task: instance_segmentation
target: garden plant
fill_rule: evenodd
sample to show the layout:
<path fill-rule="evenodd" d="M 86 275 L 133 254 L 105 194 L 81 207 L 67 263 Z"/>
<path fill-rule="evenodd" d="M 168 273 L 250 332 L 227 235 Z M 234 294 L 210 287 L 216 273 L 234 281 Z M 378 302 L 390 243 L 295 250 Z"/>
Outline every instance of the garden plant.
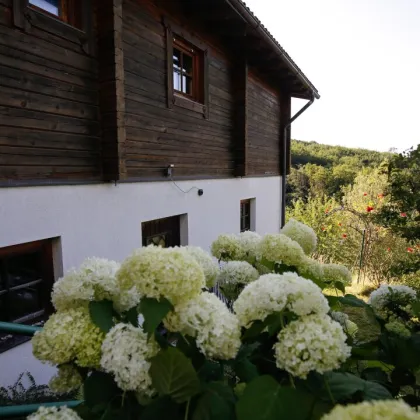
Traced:
<path fill-rule="evenodd" d="M 318 262 L 310 257 L 317 246 L 317 236 L 311 228 L 291 219 L 279 233 L 262 236 L 252 232 L 220 235 L 212 245 L 210 254 L 197 247 L 164 248 L 149 246 L 136 250 L 121 263 L 95 258 L 89 259 L 55 283 L 52 298 L 56 311 L 32 340 L 34 354 L 40 361 L 58 366 L 58 372 L 49 385 L 60 394 L 82 389 L 83 402 L 75 408 L 40 408 L 30 419 L 76 419 L 267 420 L 420 419 L 417 409 L 420 402 L 417 375 L 420 364 L 419 302 L 415 291 L 408 286 L 384 285 L 372 293 L 368 303 L 344 292 L 351 279 L 351 273 L 343 266 Z M 362 342 L 358 339 L 357 326 L 341 311 L 346 305 L 364 309 L 380 332 L 376 341 Z M 216 283 L 231 302 L 228 306 L 210 291 Z"/>

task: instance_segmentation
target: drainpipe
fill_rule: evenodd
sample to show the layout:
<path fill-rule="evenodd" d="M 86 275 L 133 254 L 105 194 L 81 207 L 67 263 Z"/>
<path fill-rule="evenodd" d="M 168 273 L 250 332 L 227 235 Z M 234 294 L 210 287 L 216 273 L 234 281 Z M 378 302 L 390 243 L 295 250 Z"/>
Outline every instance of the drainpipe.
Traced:
<path fill-rule="evenodd" d="M 285 225 L 286 211 L 286 179 L 287 175 L 288 151 L 287 145 L 288 143 L 288 130 L 292 123 L 312 105 L 315 98 L 313 94 L 309 102 L 304 105 L 287 123 L 284 128 L 283 137 L 282 158 L 283 166 L 282 164 L 281 187 L 281 228 Z"/>

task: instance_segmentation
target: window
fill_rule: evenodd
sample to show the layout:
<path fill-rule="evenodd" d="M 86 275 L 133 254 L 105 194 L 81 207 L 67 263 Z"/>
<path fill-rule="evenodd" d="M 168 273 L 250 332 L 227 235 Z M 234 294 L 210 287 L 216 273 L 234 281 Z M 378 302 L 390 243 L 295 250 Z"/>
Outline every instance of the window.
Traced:
<path fill-rule="evenodd" d="M 0 248 L 0 321 L 21 323 L 33 325 L 41 325 L 52 311 L 52 306 L 50 302 L 50 294 L 54 279 L 52 256 L 52 246 L 51 241 L 38 241 L 4 248 Z M 16 336 L 5 333 L 0 333 L 0 353 L 30 339 L 24 336 Z"/>
<path fill-rule="evenodd" d="M 174 92 L 188 97 L 193 100 L 200 101 L 200 88 L 199 83 L 200 73 L 200 54 L 191 46 L 175 38 L 174 40 L 173 53 L 173 84 Z"/>
<path fill-rule="evenodd" d="M 165 18 L 164 23 L 166 27 L 167 39 L 167 71 L 168 107 L 178 106 L 201 113 L 208 119 L 208 74 L 207 47 L 183 28 Z"/>
<path fill-rule="evenodd" d="M 247 199 L 249 200 L 241 200 L 240 205 L 240 231 L 242 232 L 246 231 L 251 230 L 251 200 Z"/>
<path fill-rule="evenodd" d="M 58 18 L 64 22 L 76 27 L 81 28 L 81 13 L 80 0 L 29 0 L 29 5 L 36 10 L 40 10 Z"/>
<path fill-rule="evenodd" d="M 81 47 L 86 54 L 93 55 L 95 50 L 95 45 L 96 41 L 93 35 L 93 21 L 92 0 L 14 0 L 13 5 L 13 21 L 15 26 L 26 32 L 30 33 L 33 27 L 46 32 L 69 40 L 73 42 L 80 42 Z"/>
<path fill-rule="evenodd" d="M 158 219 L 142 223 L 142 245 L 147 246 L 152 244 L 156 246 L 160 246 L 164 248 L 168 247 L 179 246 L 181 245 L 180 228 L 180 216 L 175 216 L 171 217 Z"/>

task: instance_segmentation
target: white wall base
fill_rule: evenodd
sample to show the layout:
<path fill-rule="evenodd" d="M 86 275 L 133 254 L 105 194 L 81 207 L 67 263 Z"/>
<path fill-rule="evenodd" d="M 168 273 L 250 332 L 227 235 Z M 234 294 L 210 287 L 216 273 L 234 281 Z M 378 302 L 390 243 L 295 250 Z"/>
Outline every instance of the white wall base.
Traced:
<path fill-rule="evenodd" d="M 10 188 L 0 189 L 0 247 L 55 237 L 60 237 L 62 256 L 62 266 L 64 271 L 80 264 L 86 257 L 95 256 L 121 261 L 135 249 L 142 245 L 141 222 L 186 213 L 188 229 L 183 228 L 182 236 L 188 240 L 188 244 L 200 246 L 208 251 L 213 240 L 221 233 L 237 233 L 240 229 L 240 199 L 255 198 L 255 230 L 261 234 L 280 231 L 280 177 L 235 179 L 187 181 L 177 183 L 185 192 L 193 186 L 203 189 L 204 195 L 199 197 L 195 188 L 185 195 L 172 182 L 156 182 L 88 185 L 78 186 L 53 186 Z M 30 350 L 30 342 L 0 354 L 0 385 L 12 384 L 23 370 L 29 370 L 40 383 L 47 383 L 52 370 L 34 359 Z"/>

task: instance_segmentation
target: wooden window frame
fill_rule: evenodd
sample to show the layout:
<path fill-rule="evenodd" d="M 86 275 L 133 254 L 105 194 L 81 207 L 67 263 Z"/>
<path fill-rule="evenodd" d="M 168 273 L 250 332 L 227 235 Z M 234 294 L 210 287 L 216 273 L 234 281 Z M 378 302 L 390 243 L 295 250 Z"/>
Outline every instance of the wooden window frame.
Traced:
<path fill-rule="evenodd" d="M 240 201 L 240 232 L 251 231 L 252 227 L 252 213 L 251 215 L 252 210 L 252 206 L 251 199 L 245 199 Z M 248 206 L 248 214 L 243 215 L 243 206 Z M 243 228 L 243 221 L 244 219 L 248 219 L 248 223 L 244 223 L 244 224 L 248 225 Z"/>
<path fill-rule="evenodd" d="M 43 9 L 29 3 L 29 0 L 13 0 L 13 19 L 14 25 L 25 32 L 30 33 L 33 27 L 35 27 L 58 36 L 80 44 L 85 53 L 91 55 L 95 54 L 93 30 L 93 23 L 92 0 L 60 0 L 61 7 L 66 3 L 66 10 L 64 18 L 50 13 Z M 74 9 L 80 7 L 79 19 L 75 14 L 69 12 Z"/>
<path fill-rule="evenodd" d="M 208 67 L 208 47 L 201 41 L 192 35 L 184 28 L 171 21 L 165 16 L 163 20 L 166 32 L 167 66 L 167 104 L 169 108 L 173 108 L 173 106 L 177 106 L 200 113 L 207 119 L 209 118 L 209 90 Z M 173 56 L 174 46 L 179 47 L 183 44 L 185 48 L 192 47 L 196 52 L 196 62 L 194 63 L 197 73 L 193 79 L 193 89 L 194 95 L 187 95 L 174 90 L 173 81 Z"/>
<path fill-rule="evenodd" d="M 41 295 L 40 297 L 41 301 L 42 309 L 35 312 L 29 312 L 22 317 L 6 321 L 34 325 L 38 325 L 43 323 L 53 311 L 53 307 L 51 303 L 51 293 L 54 282 L 54 272 L 53 243 L 51 239 L 26 243 L 0 248 L 0 276 L 7 276 L 7 259 L 15 256 L 24 255 L 29 253 L 40 252 L 40 259 L 42 267 L 42 278 L 25 283 L 10 287 L 0 291 L 1 295 L 9 293 L 26 287 L 35 285 L 42 282 Z M 29 340 L 31 337 L 21 336 L 12 337 L 0 344 L 0 354 Z"/>

